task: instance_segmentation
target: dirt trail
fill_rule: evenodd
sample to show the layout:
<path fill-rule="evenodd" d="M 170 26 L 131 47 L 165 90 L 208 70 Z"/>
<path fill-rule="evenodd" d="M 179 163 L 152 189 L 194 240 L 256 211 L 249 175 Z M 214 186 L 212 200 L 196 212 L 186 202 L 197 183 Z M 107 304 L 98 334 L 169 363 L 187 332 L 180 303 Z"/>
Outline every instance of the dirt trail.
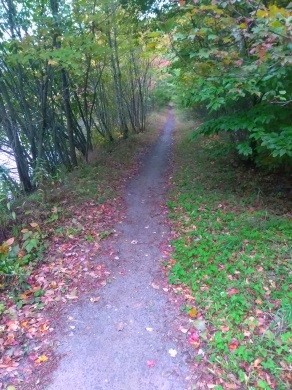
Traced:
<path fill-rule="evenodd" d="M 186 390 L 188 387 L 186 379 L 190 370 L 185 362 L 185 353 L 180 347 L 176 327 L 177 309 L 170 303 L 166 293 L 161 289 L 153 288 L 152 283 L 159 284 L 161 255 L 159 246 L 164 236 L 168 234 L 168 228 L 163 222 L 163 214 L 161 205 L 165 202 L 166 173 L 169 163 L 175 119 L 170 110 L 162 135 L 144 158 L 142 167 L 138 175 L 130 181 L 125 196 L 127 207 L 125 220 L 116 226 L 117 236 L 111 240 L 110 245 L 114 248 L 115 254 L 111 267 L 112 282 L 99 291 L 100 300 L 94 304 L 88 301 L 77 304 L 69 313 L 68 326 L 75 326 L 71 333 L 63 336 L 59 351 L 64 356 L 53 376 L 49 390 Z M 169 353 L 170 348 L 179 352 L 172 358 Z M 147 366 L 147 361 L 156 362 L 154 367 Z"/>

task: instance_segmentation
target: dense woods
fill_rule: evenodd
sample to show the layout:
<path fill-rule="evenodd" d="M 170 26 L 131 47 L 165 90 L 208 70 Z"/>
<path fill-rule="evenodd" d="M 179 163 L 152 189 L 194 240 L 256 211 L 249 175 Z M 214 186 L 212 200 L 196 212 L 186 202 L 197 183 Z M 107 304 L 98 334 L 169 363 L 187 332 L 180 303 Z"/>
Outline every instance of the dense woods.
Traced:
<path fill-rule="evenodd" d="M 152 57 L 148 55 L 143 42 L 143 31 L 141 23 L 137 18 L 138 8 L 133 5 L 130 11 L 117 1 L 80 1 L 66 2 L 57 0 L 43 1 L 28 1 L 2 0 L 0 13 L 1 25 L 0 48 L 1 57 L 0 66 L 0 116 L 1 152 L 12 153 L 16 161 L 19 178 L 23 188 L 27 192 L 33 191 L 42 175 L 53 174 L 55 169 L 62 164 L 69 169 L 77 165 L 80 157 L 87 160 L 88 155 L 98 140 L 112 140 L 120 134 L 126 139 L 129 132 L 144 132 Z"/>
<path fill-rule="evenodd" d="M 289 1 L 225 1 L 205 0 L 164 2 L 118 1 L 32 1 L 2 0 L 1 4 L 0 69 L 0 145 L 2 153 L 13 154 L 23 190 L 29 192 L 33 190 L 44 175 L 51 175 L 61 165 L 70 169 L 78 164 L 80 158 L 86 161 L 95 144 L 104 140 L 111 141 L 120 135 L 126 139 L 129 133 L 144 131 L 151 84 L 152 66 L 157 57 L 168 61 L 168 69 L 164 66 L 153 97 L 162 103 L 171 100 L 190 108 L 204 108 L 209 112 L 209 119 L 200 129 L 207 134 L 225 131 L 229 133 L 240 155 L 244 158 L 266 168 L 287 167 L 291 160 L 291 8 Z M 16 184 L 2 166 L 2 181 L 12 189 Z"/>

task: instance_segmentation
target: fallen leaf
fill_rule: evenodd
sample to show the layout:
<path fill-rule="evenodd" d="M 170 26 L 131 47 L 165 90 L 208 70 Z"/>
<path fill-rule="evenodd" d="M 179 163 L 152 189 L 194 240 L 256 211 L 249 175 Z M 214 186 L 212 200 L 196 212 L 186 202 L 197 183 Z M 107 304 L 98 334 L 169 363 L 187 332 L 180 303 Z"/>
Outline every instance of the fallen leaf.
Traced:
<path fill-rule="evenodd" d="M 70 295 L 66 295 L 66 298 L 70 300 L 73 300 L 78 299 L 78 296 Z"/>
<path fill-rule="evenodd" d="M 160 288 L 157 284 L 153 283 L 150 285 L 155 289 L 159 289 Z"/>
<path fill-rule="evenodd" d="M 240 291 L 234 288 L 231 289 L 230 288 L 227 292 L 228 295 L 231 296 L 238 293 Z"/>
<path fill-rule="evenodd" d="M 225 333 L 229 331 L 229 327 L 227 326 L 221 326 L 221 330 L 224 334 Z"/>
<path fill-rule="evenodd" d="M 188 331 L 188 329 L 181 326 L 180 325 L 179 329 L 182 333 L 186 334 Z"/>
<path fill-rule="evenodd" d="M 251 371 L 251 367 L 249 363 L 245 361 L 241 362 L 240 361 L 239 366 L 240 368 L 247 372 L 250 372 Z"/>
<path fill-rule="evenodd" d="M 238 348 L 239 343 L 237 339 L 234 338 L 230 341 L 232 342 L 229 344 L 229 349 L 231 352 Z"/>
<path fill-rule="evenodd" d="M 259 364 L 263 361 L 259 358 L 255 360 L 253 364 L 253 365 L 255 368 L 259 366 Z"/>
<path fill-rule="evenodd" d="M 39 328 L 40 332 L 44 332 L 48 330 L 49 329 L 49 325 L 47 324 L 45 324 Z"/>
<path fill-rule="evenodd" d="M 30 226 L 34 228 L 38 227 L 39 226 L 38 223 L 33 222 L 29 224 L 31 225 Z"/>
<path fill-rule="evenodd" d="M 174 349 L 169 349 L 168 352 L 171 357 L 176 357 L 177 353 L 178 352 Z"/>
<path fill-rule="evenodd" d="M 99 301 L 100 299 L 99 295 L 98 297 L 94 297 L 96 298 L 92 297 L 90 298 L 90 302 L 94 303 Z"/>
<path fill-rule="evenodd" d="M 12 245 L 14 243 L 15 239 L 14 237 L 13 237 L 9 239 L 3 244 L 8 247 Z"/>
<path fill-rule="evenodd" d="M 75 290 L 73 290 L 70 294 L 66 295 L 66 298 L 70 300 L 78 299 L 77 291 Z"/>
<path fill-rule="evenodd" d="M 156 363 L 155 361 L 147 361 L 147 363 L 148 367 L 152 368 L 155 367 Z"/>
<path fill-rule="evenodd" d="M 198 348 L 200 344 L 200 342 L 198 334 L 194 332 L 194 333 L 191 334 L 188 339 L 188 342 L 196 348 Z"/>
<path fill-rule="evenodd" d="M 45 362 L 49 359 L 48 358 L 46 355 L 41 355 L 36 361 L 36 363 L 41 364 L 39 363 Z"/>
<path fill-rule="evenodd" d="M 19 322 L 17 321 L 11 320 L 6 323 L 6 324 L 9 329 L 9 330 L 13 331 L 16 331 L 19 327 Z"/>
<path fill-rule="evenodd" d="M 193 318 L 197 316 L 198 312 L 196 308 L 192 308 L 188 313 L 189 314 L 191 318 Z"/>

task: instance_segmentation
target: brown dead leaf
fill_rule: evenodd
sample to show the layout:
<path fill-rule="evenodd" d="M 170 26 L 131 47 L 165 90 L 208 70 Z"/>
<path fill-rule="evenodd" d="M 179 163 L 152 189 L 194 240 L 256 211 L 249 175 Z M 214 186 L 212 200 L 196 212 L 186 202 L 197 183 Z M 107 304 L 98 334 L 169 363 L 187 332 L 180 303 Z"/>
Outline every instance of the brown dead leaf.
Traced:
<path fill-rule="evenodd" d="M 259 364 L 263 361 L 259 358 L 255 360 L 253 364 L 253 365 L 255 368 L 259 366 Z"/>
<path fill-rule="evenodd" d="M 38 227 L 39 226 L 38 223 L 34 222 L 30 223 L 30 226 L 34 228 Z"/>

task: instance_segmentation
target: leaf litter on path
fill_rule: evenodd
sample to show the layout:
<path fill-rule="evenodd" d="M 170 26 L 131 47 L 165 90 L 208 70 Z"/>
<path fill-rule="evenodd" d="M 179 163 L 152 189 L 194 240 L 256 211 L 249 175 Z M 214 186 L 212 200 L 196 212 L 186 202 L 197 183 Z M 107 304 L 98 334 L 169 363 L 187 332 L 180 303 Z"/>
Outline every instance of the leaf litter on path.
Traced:
<path fill-rule="evenodd" d="M 28 277 L 26 290 L 20 290 L 15 299 L 4 291 L 0 291 L 0 300 L 5 307 L 0 319 L 0 334 L 2 342 L 0 340 L 0 374 L 4 383 L 12 385 L 21 383 L 27 374 L 31 375 L 38 367 L 54 359 L 54 344 L 50 340 L 54 337 L 55 325 L 61 309 L 64 304 L 72 304 L 79 300 L 79 295 L 87 290 L 99 288 L 106 285 L 109 274 L 104 265 L 96 262 L 95 257 L 101 246 L 96 242 L 88 242 L 84 237 L 90 232 L 100 229 L 105 230 L 105 226 L 111 226 L 120 215 L 115 204 L 109 202 L 100 206 L 83 205 L 80 209 L 75 209 L 75 219 L 82 222 L 85 230 L 72 237 L 51 233 L 49 249 L 46 254 L 46 260 L 35 268 Z M 89 298 L 92 303 L 99 302 L 100 296 Z M 89 207 L 91 218 L 86 220 Z"/>

